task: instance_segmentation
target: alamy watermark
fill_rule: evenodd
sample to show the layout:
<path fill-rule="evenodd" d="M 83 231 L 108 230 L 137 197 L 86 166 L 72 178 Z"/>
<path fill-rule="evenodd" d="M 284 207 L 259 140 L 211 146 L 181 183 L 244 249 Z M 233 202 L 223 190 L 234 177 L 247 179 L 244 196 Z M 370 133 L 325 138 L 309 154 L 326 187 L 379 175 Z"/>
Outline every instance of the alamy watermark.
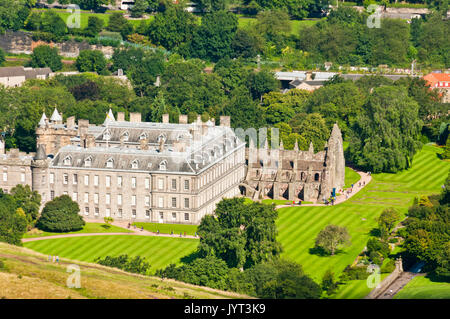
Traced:
<path fill-rule="evenodd" d="M 367 287 L 372 289 L 373 288 L 380 288 L 381 276 L 380 266 L 379 266 L 375 264 L 372 264 L 367 267 L 367 272 L 371 273 L 372 274 L 368 276 L 366 283 L 367 283 Z"/>
<path fill-rule="evenodd" d="M 66 21 L 66 24 L 69 29 L 76 28 L 81 28 L 81 13 L 80 8 L 78 5 L 74 4 L 69 4 L 66 10 L 67 12 L 71 13 L 68 17 Z"/>
<path fill-rule="evenodd" d="M 67 278 L 66 284 L 68 288 L 81 288 L 81 273 L 80 268 L 78 265 L 74 264 L 71 264 L 67 266 L 67 272 L 72 274 Z"/>
<path fill-rule="evenodd" d="M 374 4 L 370 4 L 367 8 L 367 13 L 371 13 L 368 17 L 366 23 L 367 27 L 370 28 L 381 28 L 381 15 L 382 7 L 378 5 Z"/>

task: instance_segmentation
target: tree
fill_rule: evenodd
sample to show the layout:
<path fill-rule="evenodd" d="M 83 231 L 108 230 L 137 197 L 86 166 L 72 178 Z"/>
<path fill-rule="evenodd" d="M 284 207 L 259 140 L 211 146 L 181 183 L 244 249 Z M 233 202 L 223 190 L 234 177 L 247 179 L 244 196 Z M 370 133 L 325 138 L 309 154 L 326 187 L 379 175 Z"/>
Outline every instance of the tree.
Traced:
<path fill-rule="evenodd" d="M 0 48 L 0 66 L 4 63 L 6 59 L 5 58 L 5 54 L 4 50 Z"/>
<path fill-rule="evenodd" d="M 18 209 L 14 201 L 13 197 L 4 193 L 0 188 L 0 242 L 5 242 L 13 245 L 22 246 L 21 240 L 23 235 L 27 229 L 27 220 L 24 212 L 20 209 Z"/>
<path fill-rule="evenodd" d="M 32 227 L 38 218 L 41 201 L 41 195 L 36 191 L 32 191 L 29 185 L 24 185 L 19 184 L 12 188 L 10 192 L 16 202 L 16 206 L 21 208 L 26 216 L 27 222 L 29 227 Z"/>
<path fill-rule="evenodd" d="M 135 2 L 133 6 L 130 10 L 131 14 L 131 17 L 136 18 L 142 17 L 146 10 L 148 9 L 149 5 L 147 0 L 135 0 Z"/>
<path fill-rule="evenodd" d="M 30 65 L 34 68 L 38 68 L 49 67 L 54 72 L 62 69 L 62 65 L 61 58 L 58 54 L 58 48 L 53 48 L 47 45 L 41 45 L 34 48 L 31 57 Z"/>
<path fill-rule="evenodd" d="M 73 95 L 77 101 L 83 100 L 85 99 L 94 100 L 92 101 L 99 99 L 100 90 L 99 85 L 95 82 L 89 80 L 79 85 L 73 87 L 68 90 L 73 94 Z"/>
<path fill-rule="evenodd" d="M 75 66 L 77 67 L 78 71 L 83 72 L 96 72 L 100 74 L 104 74 L 106 70 L 107 62 L 102 52 L 98 50 L 82 50 L 76 60 Z"/>
<path fill-rule="evenodd" d="M 68 195 L 64 195 L 55 198 L 51 201 L 47 202 L 37 223 L 36 227 L 42 230 L 52 232 L 68 232 L 82 229 L 85 224 L 85 222 L 79 214 L 79 208 L 78 203 L 74 202 Z"/>
<path fill-rule="evenodd" d="M 413 156 L 421 146 L 420 137 L 422 123 L 418 115 L 419 105 L 408 94 L 404 87 L 383 86 L 373 90 L 363 107 L 354 124 L 350 133 L 350 145 L 346 151 L 347 159 L 363 169 L 376 173 L 381 172 L 396 172 L 410 167 Z"/>
<path fill-rule="evenodd" d="M 338 283 L 335 281 L 334 277 L 334 273 L 329 269 L 328 269 L 323 276 L 321 286 L 322 289 L 327 292 L 328 295 L 332 295 L 336 291 L 338 287 Z"/>
<path fill-rule="evenodd" d="M 380 228 L 381 229 L 385 229 L 390 233 L 398 222 L 400 221 L 400 216 L 397 210 L 393 208 L 386 208 L 377 219 L 378 224 Z"/>
<path fill-rule="evenodd" d="M 243 29 L 238 29 L 236 33 L 232 42 L 232 46 L 233 52 L 232 56 L 235 57 L 249 58 L 253 58 L 257 56 L 257 54 L 262 52 L 262 39 L 251 32 Z"/>
<path fill-rule="evenodd" d="M 88 19 L 88 24 L 86 28 L 84 30 L 85 35 L 89 36 L 90 37 L 95 37 L 101 32 L 104 25 L 104 24 L 103 20 L 95 16 L 89 16 Z"/>
<path fill-rule="evenodd" d="M 329 225 L 319 232 L 319 233 L 315 240 L 315 247 L 321 249 L 325 252 L 329 254 L 334 255 L 339 246 L 346 245 L 350 244 L 350 236 L 346 228 L 335 225 Z"/>
<path fill-rule="evenodd" d="M 273 91 L 277 90 L 279 87 L 279 81 L 275 78 L 274 73 L 266 70 L 262 70 L 258 72 L 249 73 L 248 82 L 249 89 L 252 95 L 253 99 L 262 101 L 262 96 L 267 93 Z"/>
<path fill-rule="evenodd" d="M 276 230 L 275 221 L 277 214 L 273 206 L 257 203 L 245 204 L 243 198 L 233 198 L 231 199 L 224 199 L 217 204 L 215 216 L 209 215 L 204 216 L 198 229 L 198 233 L 200 237 L 199 252 L 200 256 L 205 256 L 212 255 L 225 261 L 230 268 L 248 268 L 256 264 L 273 258 L 279 255 L 281 251 L 281 246 L 276 240 Z"/>
<path fill-rule="evenodd" d="M 124 17 L 122 12 L 115 12 L 110 15 L 109 22 L 107 28 L 110 31 L 115 32 L 119 32 L 124 40 L 125 39 L 126 39 L 128 35 L 129 35 L 133 33 L 133 27 L 125 17 Z"/>
<path fill-rule="evenodd" d="M 0 30 L 11 30 L 16 31 L 23 27 L 24 23 L 28 16 L 30 12 L 30 8 L 27 4 L 26 0 L 0 0 Z"/>
<path fill-rule="evenodd" d="M 152 266 L 146 261 L 145 257 L 138 256 L 130 257 L 126 254 L 124 254 L 116 257 L 112 256 L 107 256 L 103 258 L 98 257 L 95 261 L 97 263 L 104 266 L 117 268 L 128 272 L 140 274 L 145 275 L 149 275 L 149 271 Z"/>
<path fill-rule="evenodd" d="M 201 25 L 194 34 L 191 44 L 191 56 L 211 61 L 216 62 L 222 58 L 232 56 L 232 44 L 238 25 L 238 19 L 233 13 L 225 11 L 217 11 L 206 14 L 202 19 L 202 23 Z"/>
<path fill-rule="evenodd" d="M 244 281 L 251 283 L 253 290 L 249 294 L 254 295 L 260 298 L 281 299 L 316 299 L 320 297 L 321 293 L 321 289 L 319 285 L 312 280 L 309 276 L 305 275 L 301 266 L 294 262 L 281 259 L 276 259 L 257 264 L 244 272 Z"/>
<path fill-rule="evenodd" d="M 62 18 L 55 12 L 51 10 L 46 10 L 41 16 L 40 25 L 39 30 L 45 32 L 50 33 L 55 36 L 58 37 L 62 37 L 67 31 L 66 24 Z"/>
<path fill-rule="evenodd" d="M 156 14 L 154 20 L 150 22 L 147 33 L 152 43 L 162 46 L 168 50 L 172 50 L 179 51 L 183 45 L 190 42 L 192 38 L 192 35 L 196 27 L 196 21 L 194 16 L 179 5 L 174 5 L 169 7 L 163 12 Z"/>
<path fill-rule="evenodd" d="M 79 4 L 81 9 L 86 10 L 94 10 L 94 11 L 100 8 L 101 5 L 106 5 L 108 2 L 108 0 L 78 0 L 78 4 Z"/>

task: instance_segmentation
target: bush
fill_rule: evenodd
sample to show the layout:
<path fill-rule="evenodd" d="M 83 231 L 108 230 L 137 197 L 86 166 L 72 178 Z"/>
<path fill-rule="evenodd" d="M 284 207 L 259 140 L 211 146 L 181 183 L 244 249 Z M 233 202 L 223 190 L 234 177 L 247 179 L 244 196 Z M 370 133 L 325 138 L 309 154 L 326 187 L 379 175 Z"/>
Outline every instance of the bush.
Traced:
<path fill-rule="evenodd" d="M 117 268 L 129 272 L 147 275 L 149 274 L 149 270 L 151 266 L 146 260 L 145 258 L 140 256 L 130 257 L 126 254 L 115 257 L 107 256 L 103 259 L 99 258 L 96 258 L 95 262 L 101 265 Z"/>
<path fill-rule="evenodd" d="M 354 280 L 362 280 L 367 279 L 367 277 L 371 274 L 368 272 L 366 267 L 352 267 L 348 265 L 343 272 L 340 278 L 341 281 Z"/>
<path fill-rule="evenodd" d="M 45 231 L 54 232 L 67 232 L 81 230 L 85 224 L 84 220 L 78 215 L 79 211 L 78 203 L 74 202 L 67 194 L 54 199 L 46 204 L 36 225 L 37 228 Z"/>
<path fill-rule="evenodd" d="M 53 72 L 63 69 L 62 68 L 61 56 L 58 55 L 58 48 L 53 48 L 47 45 L 42 45 L 35 47 L 32 54 L 30 63 L 31 67 L 36 68 L 50 67 Z"/>
<path fill-rule="evenodd" d="M 381 269 L 381 273 L 392 273 L 395 269 L 395 260 L 391 259 L 389 259 L 382 265 Z"/>

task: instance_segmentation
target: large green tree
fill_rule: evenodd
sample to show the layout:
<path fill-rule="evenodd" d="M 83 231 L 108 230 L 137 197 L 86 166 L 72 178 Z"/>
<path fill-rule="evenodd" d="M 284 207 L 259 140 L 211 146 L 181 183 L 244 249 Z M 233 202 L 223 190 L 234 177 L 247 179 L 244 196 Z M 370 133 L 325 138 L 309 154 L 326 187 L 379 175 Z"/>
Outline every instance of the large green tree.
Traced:
<path fill-rule="evenodd" d="M 347 152 L 348 159 L 361 168 L 374 172 L 395 172 L 410 167 L 413 156 L 421 147 L 419 140 L 422 124 L 419 118 L 419 105 L 408 94 L 404 87 L 383 86 L 375 89 L 364 105 L 353 126 L 350 135 L 351 142 Z"/>
<path fill-rule="evenodd" d="M 192 56 L 215 62 L 222 58 L 232 56 L 232 44 L 238 25 L 238 19 L 233 13 L 225 11 L 216 11 L 206 14 L 202 19 L 202 23 L 201 25 L 194 34 L 191 44 L 191 52 Z"/>
<path fill-rule="evenodd" d="M 213 255 L 225 261 L 229 267 L 243 268 L 247 268 L 264 261 L 269 260 L 279 255 L 281 251 L 281 246 L 276 239 L 277 230 L 276 232 L 275 220 L 277 216 L 274 206 L 257 203 L 245 204 L 243 198 L 234 198 L 230 199 L 224 199 L 218 203 L 215 212 L 215 216 L 207 215 L 203 218 L 198 229 L 198 233 L 200 237 L 199 252 L 201 256 Z"/>
<path fill-rule="evenodd" d="M 14 199 L 11 195 L 5 194 L 1 188 L 0 190 L 0 242 L 4 242 L 15 245 L 22 246 L 21 240 L 23 235 L 27 229 L 27 219 L 23 210 L 19 207 L 17 205 Z"/>
<path fill-rule="evenodd" d="M 30 65 L 35 68 L 50 67 L 54 72 L 62 69 L 61 56 L 58 55 L 58 51 L 57 47 L 53 48 L 47 45 L 39 45 L 33 49 L 33 54 L 32 52 L 31 58 Z"/>
<path fill-rule="evenodd" d="M 107 62 L 102 52 L 98 50 L 82 50 L 76 60 L 75 67 L 81 72 L 96 72 L 100 74 L 104 74 L 107 66 Z"/>
<path fill-rule="evenodd" d="M 79 208 L 78 203 L 74 202 L 68 195 L 64 195 L 55 198 L 51 201 L 47 202 L 37 223 L 36 227 L 42 230 L 52 232 L 68 232 L 82 229 L 85 224 L 84 220 L 79 214 Z"/>

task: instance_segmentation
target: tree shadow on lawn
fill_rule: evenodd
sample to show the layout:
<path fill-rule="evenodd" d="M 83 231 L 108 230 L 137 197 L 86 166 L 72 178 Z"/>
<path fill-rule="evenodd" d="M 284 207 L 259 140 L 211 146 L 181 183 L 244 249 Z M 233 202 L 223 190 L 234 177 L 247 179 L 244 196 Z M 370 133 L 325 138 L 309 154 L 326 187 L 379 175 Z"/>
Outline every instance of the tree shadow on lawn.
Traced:
<path fill-rule="evenodd" d="M 188 264 L 195 260 L 196 259 L 200 257 L 198 250 L 196 250 L 191 253 L 185 256 L 180 258 L 180 261 L 183 263 Z"/>
<path fill-rule="evenodd" d="M 379 228 L 373 228 L 369 231 L 368 235 L 373 236 L 379 238 L 381 237 L 381 232 Z"/>
<path fill-rule="evenodd" d="M 309 249 L 309 254 L 314 255 L 321 257 L 329 257 L 341 254 L 346 254 L 346 252 L 344 250 L 338 249 L 335 251 L 334 255 L 332 255 L 320 247 L 314 247 Z"/>

